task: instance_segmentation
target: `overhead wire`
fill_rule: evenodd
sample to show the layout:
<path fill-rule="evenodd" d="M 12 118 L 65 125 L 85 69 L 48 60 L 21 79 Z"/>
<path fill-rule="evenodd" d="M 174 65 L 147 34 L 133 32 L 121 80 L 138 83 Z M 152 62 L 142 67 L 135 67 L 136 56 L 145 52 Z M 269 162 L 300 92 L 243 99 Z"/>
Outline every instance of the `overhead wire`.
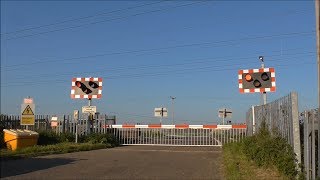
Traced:
<path fill-rule="evenodd" d="M 54 26 L 56 25 L 63 24 L 76 21 L 93 18 L 94 17 L 102 16 L 116 13 L 129 10 L 143 7 L 161 3 L 166 1 L 168 0 L 162 0 L 160 1 L 159 1 L 148 3 L 141 4 L 120 9 L 109 11 L 103 11 L 92 15 L 84 16 L 81 17 L 64 20 L 63 20 L 56 22 L 42 25 L 30 27 L 28 28 L 24 28 L 9 32 L 5 32 L 0 34 L 1 36 L 10 34 L 23 32 L 41 28 Z"/>
<path fill-rule="evenodd" d="M 115 79 L 128 78 L 133 79 L 131 78 L 150 77 L 168 75 L 176 74 L 174 75 L 183 74 L 185 75 L 186 72 L 189 72 L 189 75 L 196 72 L 214 72 L 230 70 L 239 70 L 239 68 L 220 68 L 212 69 L 215 66 L 213 66 L 209 67 L 193 68 L 178 70 L 174 70 L 162 72 L 152 73 L 129 74 L 125 75 L 114 76 L 104 77 L 102 78 L 109 80 Z M 56 80 L 48 81 L 50 80 L 45 80 L 41 81 L 39 80 L 36 82 L 15 82 L 14 81 L 15 85 L 8 85 L 11 86 L 20 86 L 36 84 L 35 85 L 46 83 L 50 83 L 52 82 L 59 83 L 66 83 L 66 81 L 64 80 Z M 305 63 L 299 63 L 295 64 L 291 63 L 288 66 L 287 62 L 286 64 L 274 64 L 274 66 L 281 67 L 286 67 L 294 65 L 304 65 L 315 64 L 313 63 L 309 63 L 303 62 Z M 238 64 L 244 65 L 248 65 L 248 63 L 244 63 L 240 63 Z M 1 87 L 8 87 L 4 84 L 1 84 Z M 289 60 L 292 62 L 292 59 Z M 231 65 L 226 66 L 230 67 Z M 249 64 L 253 64 L 251 63 L 249 63 Z"/>
<path fill-rule="evenodd" d="M 123 71 L 128 72 L 128 70 L 142 70 L 147 69 L 149 70 L 153 68 L 157 68 L 165 67 L 170 68 L 189 65 L 197 65 L 212 63 L 223 62 L 234 61 L 234 57 L 230 57 L 226 58 L 222 57 L 213 57 L 209 58 L 199 58 L 193 59 L 183 60 L 184 63 L 179 63 L 161 64 L 143 65 L 129 66 L 125 66 L 114 68 L 107 69 L 105 68 L 99 70 L 83 72 L 80 73 L 84 74 L 88 74 L 99 73 L 108 71 L 108 73 L 113 72 L 121 72 Z M 312 55 L 316 52 L 309 52 L 295 53 L 291 53 L 276 55 L 271 55 L 265 54 L 264 57 L 269 59 L 270 62 L 277 60 L 282 60 L 283 56 L 300 55 L 308 56 Z M 75 76 L 76 73 L 72 72 L 73 73 L 68 73 L 50 74 L 39 74 L 32 76 L 24 76 L 20 78 L 14 78 L 15 80 L 20 79 L 29 79 L 33 77 L 40 78 L 53 76 L 56 77 L 62 77 L 66 76 L 71 75 Z M 253 59 L 257 58 L 254 56 L 245 56 L 241 57 L 237 57 L 237 60 Z M 276 57 L 282 57 L 278 59 L 272 59 Z M 226 65 L 218 65 L 221 66 L 228 66 Z M 277 51 L 275 52 L 279 52 L 281 51 Z M 250 62 L 252 61 L 247 61 Z"/>
<path fill-rule="evenodd" d="M 207 2 L 206 0 L 201 0 L 203 1 L 197 1 L 190 3 L 181 5 L 173 6 L 168 8 L 164 8 L 155 10 L 147 11 L 126 16 L 119 17 L 111 19 L 97 21 L 79 25 L 71 26 L 63 28 L 52 30 L 36 33 L 22 36 L 18 36 L 9 38 L 5 38 L 6 41 L 11 40 L 25 38 L 40 35 L 46 34 L 54 32 L 63 31 L 65 30 L 79 28 L 85 26 L 97 24 L 110 21 L 125 19 L 131 17 L 133 17 L 151 13 L 159 12 L 177 8 L 184 7 L 200 3 Z"/>
<path fill-rule="evenodd" d="M 86 19 L 94 17 L 108 14 L 112 14 L 114 13 L 137 8 L 147 6 L 156 4 L 161 3 L 167 1 L 171 1 L 169 0 L 163 0 L 161 1 L 143 4 L 131 7 L 129 7 L 112 11 L 108 12 L 103 12 L 92 15 L 76 18 L 71 19 L 67 20 L 64 20 L 53 23 L 43 25 L 27 28 L 22 29 L 10 32 L 6 32 L 1 34 L 0 35 L 4 35 L 8 34 L 17 33 L 34 29 L 38 29 L 40 28 L 52 26 L 69 22 L 71 22 Z M 272 14 L 273 16 L 277 16 L 277 17 L 281 16 L 282 17 L 286 15 L 294 14 L 299 13 L 304 13 L 308 11 L 303 10 L 299 11 L 295 10 L 290 10 L 286 12 L 276 13 Z M 191 27 L 185 27 L 182 29 L 189 29 L 193 27 Z M 230 21 L 227 21 L 224 19 L 223 23 L 230 22 Z M 245 18 L 247 19 L 253 16 L 249 16 Z M 268 17 L 270 17 L 270 14 L 268 14 Z M 203 2 L 205 2 L 204 0 Z M 231 23 L 232 21 L 231 19 Z"/>
<path fill-rule="evenodd" d="M 305 32 L 297 32 L 285 33 L 270 35 L 259 36 L 242 38 L 238 39 L 224 40 L 208 42 L 196 43 L 184 44 L 171 46 L 156 48 L 152 48 L 136 50 L 124 51 L 107 53 L 91 55 L 85 56 L 68 58 L 53 60 L 41 60 L 33 62 L 24 63 L 11 65 L 1 66 L 1 68 L 7 68 L 21 66 L 25 67 L 31 65 L 47 63 L 56 62 L 74 61 L 82 59 L 93 58 L 106 56 L 115 55 L 126 54 L 130 54 L 140 52 L 145 52 L 163 50 L 191 47 L 195 46 L 208 45 L 218 45 L 222 43 L 228 43 L 238 41 L 243 41 L 252 40 L 282 37 L 292 36 L 299 35 L 309 35 L 315 32 L 316 31 L 309 31 Z"/>

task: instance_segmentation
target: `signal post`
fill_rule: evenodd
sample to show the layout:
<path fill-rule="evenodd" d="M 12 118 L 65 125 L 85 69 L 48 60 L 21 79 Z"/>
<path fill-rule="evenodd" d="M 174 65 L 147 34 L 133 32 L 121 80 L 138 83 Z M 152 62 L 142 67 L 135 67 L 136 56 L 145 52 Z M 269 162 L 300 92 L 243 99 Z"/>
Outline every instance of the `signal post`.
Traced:
<path fill-rule="evenodd" d="M 239 70 L 238 74 L 239 92 L 242 93 L 262 93 L 262 105 L 266 104 L 267 101 L 266 96 L 266 92 L 275 92 L 276 90 L 275 69 L 273 68 L 265 68 L 264 65 L 263 56 L 258 57 L 262 61 L 261 68 L 259 69 L 253 69 Z M 253 117 L 253 129 L 255 129 L 255 120 Z M 254 105 L 252 109 L 254 115 Z"/>
<path fill-rule="evenodd" d="M 90 77 L 88 78 L 74 78 L 72 79 L 71 98 L 74 99 L 88 99 L 88 106 L 86 106 L 82 107 L 82 113 L 88 113 L 88 122 L 89 128 L 87 127 L 91 134 L 91 128 L 93 125 L 93 115 L 96 111 L 96 106 L 92 106 L 92 99 L 100 99 L 102 95 L 102 78 L 98 77 L 92 78 L 94 77 Z M 75 128 L 78 128 L 78 123 L 77 121 L 77 127 Z"/>

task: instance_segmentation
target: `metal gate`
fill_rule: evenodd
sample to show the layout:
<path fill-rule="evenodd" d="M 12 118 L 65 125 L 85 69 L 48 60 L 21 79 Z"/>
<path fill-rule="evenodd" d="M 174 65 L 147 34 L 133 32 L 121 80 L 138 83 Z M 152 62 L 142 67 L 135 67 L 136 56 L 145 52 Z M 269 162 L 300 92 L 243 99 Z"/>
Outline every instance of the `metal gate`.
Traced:
<path fill-rule="evenodd" d="M 120 144 L 125 145 L 150 145 L 173 146 L 221 146 L 226 143 L 231 142 L 235 142 L 240 140 L 246 136 L 246 125 L 110 125 L 109 130 L 117 137 Z"/>

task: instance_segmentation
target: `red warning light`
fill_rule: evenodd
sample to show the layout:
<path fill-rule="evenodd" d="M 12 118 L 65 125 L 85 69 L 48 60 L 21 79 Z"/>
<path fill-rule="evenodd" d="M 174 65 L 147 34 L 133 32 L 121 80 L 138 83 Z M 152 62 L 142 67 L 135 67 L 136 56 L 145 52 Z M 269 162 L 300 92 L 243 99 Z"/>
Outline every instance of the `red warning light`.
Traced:
<path fill-rule="evenodd" d="M 252 76 L 250 74 L 246 74 L 245 77 L 246 81 L 250 82 L 251 80 L 252 82 Z"/>

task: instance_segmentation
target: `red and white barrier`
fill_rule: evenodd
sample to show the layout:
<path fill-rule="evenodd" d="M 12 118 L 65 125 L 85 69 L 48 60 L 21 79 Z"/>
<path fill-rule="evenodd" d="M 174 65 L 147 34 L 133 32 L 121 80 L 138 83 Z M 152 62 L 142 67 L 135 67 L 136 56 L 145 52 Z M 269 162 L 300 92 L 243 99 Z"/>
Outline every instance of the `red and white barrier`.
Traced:
<path fill-rule="evenodd" d="M 104 127 L 109 128 L 139 128 L 150 129 L 154 128 L 161 129 L 245 129 L 248 127 L 244 124 L 232 125 L 190 125 L 186 124 L 170 125 L 151 124 L 147 125 L 142 125 L 128 124 L 124 124 L 122 125 L 107 125 Z"/>

